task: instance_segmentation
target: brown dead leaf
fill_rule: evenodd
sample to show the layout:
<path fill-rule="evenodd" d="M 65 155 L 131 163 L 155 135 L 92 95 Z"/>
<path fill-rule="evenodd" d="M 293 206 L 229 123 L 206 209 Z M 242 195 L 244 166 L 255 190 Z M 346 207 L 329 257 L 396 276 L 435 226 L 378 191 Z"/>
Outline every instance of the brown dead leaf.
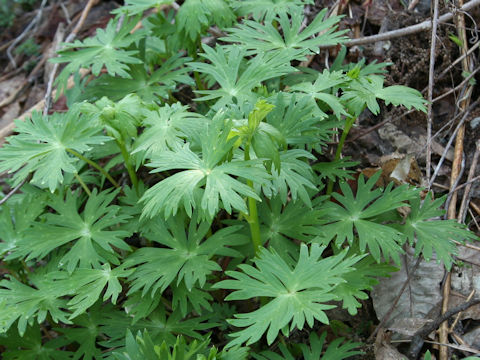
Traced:
<path fill-rule="evenodd" d="M 392 346 L 387 344 L 381 344 L 381 345 L 375 352 L 375 359 L 378 360 L 408 360 L 406 356 L 402 354 Z"/>
<path fill-rule="evenodd" d="M 398 185 L 407 184 L 418 186 L 422 184 L 422 174 L 419 165 L 412 154 L 405 155 L 394 153 L 380 158 L 379 167 L 367 168 L 362 170 L 362 172 L 365 176 L 370 177 L 381 169 L 382 173 L 376 185 L 380 187 L 384 187 L 391 181 Z"/>
<path fill-rule="evenodd" d="M 433 319 L 430 313 L 436 304 L 440 303 L 442 299 L 441 289 L 440 287 L 444 274 L 444 267 L 436 262 L 436 258 L 432 257 L 431 262 L 421 261 L 415 273 L 410 277 L 410 281 L 391 314 L 386 326 L 391 326 L 396 320 L 407 318 L 412 318 Z M 402 268 L 398 271 L 392 274 L 390 278 L 383 278 L 379 279 L 379 284 L 374 287 L 371 293 L 373 305 L 378 318 L 381 319 L 388 314 L 399 292 L 413 269 L 416 259 L 414 256 L 414 249 L 407 247 L 403 260 Z"/>
<path fill-rule="evenodd" d="M 374 346 L 375 360 L 407 360 L 407 358 L 402 354 L 394 347 L 390 343 L 390 333 L 386 332 L 382 329 L 378 333 L 375 342 Z"/>

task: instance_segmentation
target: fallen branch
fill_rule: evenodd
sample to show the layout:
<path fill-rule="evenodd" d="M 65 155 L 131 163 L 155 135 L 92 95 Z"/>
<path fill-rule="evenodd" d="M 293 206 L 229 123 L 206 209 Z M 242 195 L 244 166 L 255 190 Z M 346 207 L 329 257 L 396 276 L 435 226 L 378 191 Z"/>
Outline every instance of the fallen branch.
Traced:
<path fill-rule="evenodd" d="M 444 322 L 454 315 L 458 313 L 466 310 L 475 305 L 480 303 L 480 298 L 475 298 L 447 311 L 432 322 L 427 323 L 414 334 L 411 340 L 411 343 L 408 352 L 408 357 L 411 359 L 417 359 L 418 355 L 422 348 L 425 341 L 424 340 L 425 337 L 440 326 Z"/>
<path fill-rule="evenodd" d="M 427 19 L 421 23 L 395 30 L 376 35 L 369 36 L 350 40 L 342 44 L 349 47 L 382 41 L 385 41 L 409 35 L 428 30 L 432 29 L 432 23 L 431 19 Z M 480 0 L 473 0 L 460 7 L 456 12 L 465 12 L 470 10 L 480 5 Z M 454 14 L 451 11 L 437 18 L 439 23 L 443 23 L 449 21 L 453 18 Z M 327 48 L 332 46 L 322 46 L 319 48 Z"/>

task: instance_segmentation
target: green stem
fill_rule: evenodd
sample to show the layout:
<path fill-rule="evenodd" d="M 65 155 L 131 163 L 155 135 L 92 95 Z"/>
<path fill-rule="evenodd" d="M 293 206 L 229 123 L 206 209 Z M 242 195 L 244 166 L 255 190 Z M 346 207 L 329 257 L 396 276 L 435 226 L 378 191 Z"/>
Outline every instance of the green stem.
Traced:
<path fill-rule="evenodd" d="M 262 245 L 259 220 L 257 207 L 255 198 L 248 197 L 249 217 L 248 221 L 252 238 L 252 242 L 254 249 L 256 255 L 257 255 Z M 248 180 L 246 184 L 253 189 L 253 182 Z"/>
<path fill-rule="evenodd" d="M 205 90 L 205 87 L 202 81 L 198 72 L 194 71 L 193 73 L 194 75 L 194 79 L 198 90 Z"/>
<path fill-rule="evenodd" d="M 108 173 L 106 170 L 99 165 L 93 161 L 85 157 L 79 153 L 72 149 L 68 148 L 66 150 L 81 160 L 84 161 L 99 171 L 117 188 L 121 187 L 120 186 Z"/>
<path fill-rule="evenodd" d="M 129 155 L 125 145 L 123 142 L 117 140 L 117 143 L 121 151 L 122 156 L 124 159 L 126 168 L 129 175 L 131 181 L 134 187 L 138 194 L 138 179 L 135 171 L 131 163 L 131 159 L 130 155 Z"/>
<path fill-rule="evenodd" d="M 258 254 L 262 245 L 261 235 L 260 230 L 260 224 L 258 215 L 258 211 L 256 201 L 253 197 L 248 197 L 248 211 L 249 209 L 248 217 L 246 217 L 250 228 L 251 236 L 255 254 L 256 255 Z M 245 146 L 244 156 L 246 161 L 250 160 L 249 151 L 249 145 Z M 247 184 L 250 188 L 254 189 L 253 183 L 251 180 L 247 180 Z"/>
<path fill-rule="evenodd" d="M 356 119 L 355 117 L 348 117 L 346 120 L 345 126 L 338 144 L 335 156 L 335 161 L 339 161 L 343 148 L 344 144 L 349 132 L 353 125 Z M 330 179 L 327 186 L 327 195 L 329 195 L 332 193 L 333 189 L 334 182 Z"/>
<path fill-rule="evenodd" d="M 81 178 L 78 173 L 75 172 L 74 175 L 77 180 L 80 184 L 84 190 L 88 195 L 89 196 L 91 196 L 91 193 L 84 181 Z"/>

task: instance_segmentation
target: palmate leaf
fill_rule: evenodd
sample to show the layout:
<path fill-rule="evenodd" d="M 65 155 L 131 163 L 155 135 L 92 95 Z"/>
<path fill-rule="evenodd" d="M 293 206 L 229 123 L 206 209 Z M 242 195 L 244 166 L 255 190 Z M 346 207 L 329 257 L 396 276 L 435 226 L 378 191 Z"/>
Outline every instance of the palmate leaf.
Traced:
<path fill-rule="evenodd" d="M 185 139 L 193 139 L 202 131 L 206 124 L 207 119 L 199 114 L 187 111 L 189 108 L 178 103 L 170 105 L 167 104 L 155 110 L 145 110 L 142 125 L 146 128 L 136 141 L 133 153 L 144 152 L 144 158 L 150 158 L 155 155 L 161 154 L 163 151 L 177 149 L 185 142 Z"/>
<path fill-rule="evenodd" d="M 380 175 L 379 171 L 367 181 L 364 181 L 364 175 L 359 176 L 357 193 L 354 195 L 349 185 L 345 182 L 340 184 L 342 195 L 338 193 L 331 193 L 339 203 L 327 202 L 322 205 L 323 216 L 325 223 L 321 228 L 323 233 L 321 237 L 322 244 L 334 239 L 337 247 L 341 247 L 346 240 L 351 245 L 355 240 L 354 229 L 356 230 L 360 252 L 365 252 L 367 247 L 375 260 L 380 263 L 382 256 L 387 260 L 391 258 L 400 265 L 400 255 L 403 251 L 401 246 L 405 241 L 405 236 L 392 226 L 382 224 L 376 221 L 376 217 L 395 209 L 407 205 L 406 201 L 418 196 L 418 190 L 410 189 L 405 185 L 392 189 L 394 183 L 390 183 L 384 190 L 379 188 L 372 190 Z"/>
<path fill-rule="evenodd" d="M 193 70 L 209 75 L 218 83 L 220 87 L 214 90 L 196 90 L 197 93 L 204 96 L 195 100 L 200 101 L 205 101 L 220 98 L 213 108 L 218 109 L 223 107 L 235 99 L 239 105 L 249 100 L 252 104 L 256 102 L 256 95 L 252 93 L 252 90 L 266 80 L 278 77 L 296 70 L 291 67 L 287 57 L 283 56 L 275 56 L 267 54 L 261 54 L 248 61 L 245 67 L 241 70 L 241 64 L 247 54 L 245 50 L 236 45 L 224 46 L 218 46 L 214 49 L 203 43 L 203 47 L 205 54 L 199 54 L 211 63 L 193 62 L 188 64 Z"/>
<path fill-rule="evenodd" d="M 36 222 L 25 239 L 19 242 L 17 251 L 12 254 L 12 258 L 24 257 L 28 260 L 33 259 L 40 260 L 56 249 L 62 247 L 68 252 L 60 259 L 58 266 L 63 267 L 71 274 L 76 267 L 88 268 L 93 267 L 97 268 L 102 264 L 109 262 L 118 263 L 117 254 L 112 247 L 124 250 L 130 250 L 129 246 L 123 240 L 129 233 L 123 230 L 111 230 L 111 227 L 124 223 L 129 216 L 123 214 L 119 214 L 120 206 L 110 205 L 119 191 L 104 191 L 100 193 L 95 189 L 87 200 L 84 210 L 80 212 L 76 194 L 68 192 L 64 201 L 63 195 L 52 195 L 51 201 L 47 204 L 57 213 L 50 213 L 46 215 L 46 222 Z M 71 247 L 63 247 L 70 242 L 74 242 Z"/>
<path fill-rule="evenodd" d="M 70 314 L 66 312 L 68 300 L 63 299 L 64 296 L 70 294 L 72 290 L 70 284 L 61 280 L 56 280 L 46 275 L 33 277 L 31 274 L 30 279 L 35 287 L 28 286 L 20 282 L 15 278 L 10 276 L 0 281 L 0 332 L 4 332 L 8 330 L 14 322 L 18 319 L 18 331 L 21 336 L 26 332 L 27 324 L 32 325 L 36 319 L 38 323 L 43 323 L 48 313 L 55 322 L 71 323 L 68 318 Z"/>
<path fill-rule="evenodd" d="M 386 105 L 392 104 L 395 106 L 402 105 L 409 109 L 414 108 L 421 111 L 426 112 L 426 101 L 422 96 L 420 92 L 414 89 L 405 86 L 397 85 L 386 87 L 383 86 L 384 80 L 383 76 L 371 75 L 357 78 L 350 82 L 348 86 L 343 89 L 344 91 L 341 97 L 342 101 L 346 102 L 348 108 L 357 116 L 367 107 L 372 113 L 376 115 L 380 112 L 380 108 L 376 99 L 383 99 Z"/>
<path fill-rule="evenodd" d="M 111 302 L 115 305 L 122 288 L 118 278 L 125 278 L 131 274 L 134 270 L 125 270 L 119 267 L 112 269 L 109 264 L 104 264 L 101 269 L 87 269 L 89 268 L 76 269 L 71 276 L 64 276 L 63 272 L 58 272 L 58 279 L 68 282 L 73 290 L 71 294 L 75 296 L 67 303 L 68 309 L 73 311 L 70 320 L 85 312 L 89 307 L 95 304 L 106 286 L 105 292 L 103 296 L 103 302 L 111 298 Z"/>
<path fill-rule="evenodd" d="M 453 261 L 453 257 L 458 251 L 455 241 L 463 243 L 466 240 L 479 240 L 476 235 L 454 220 L 431 220 L 434 218 L 443 215 L 444 211 L 440 208 L 443 204 L 446 198 L 440 198 L 432 201 L 428 195 L 422 204 L 419 197 L 411 199 L 411 210 L 405 221 L 405 224 L 398 227 L 407 237 L 410 243 L 415 246 L 415 255 L 418 256 L 422 255 L 428 261 L 432 258 L 434 251 L 437 257 L 437 261 L 442 262 L 449 271 Z"/>
<path fill-rule="evenodd" d="M 110 312 L 117 312 L 110 305 L 104 306 L 98 301 L 94 306 L 90 307 L 87 312 L 77 317 L 72 321 L 74 326 L 75 327 L 66 327 L 56 328 L 55 330 L 62 334 L 64 339 L 68 340 L 68 343 L 76 348 L 75 352 L 73 356 L 73 360 L 91 360 L 101 358 L 102 354 L 101 347 L 97 346 L 97 340 L 102 334 L 100 329 L 101 319 Z"/>
<path fill-rule="evenodd" d="M 292 60 L 295 59 L 303 59 L 306 54 L 318 53 L 320 45 L 336 45 L 344 40 L 342 32 L 336 32 L 337 24 L 340 18 L 334 16 L 326 18 L 327 9 L 323 9 L 306 28 L 301 31 L 303 16 L 303 11 L 292 11 L 289 16 L 285 13 L 281 13 L 278 17 L 274 19 L 281 27 L 281 33 L 278 28 L 268 21 L 264 24 L 254 21 L 245 21 L 234 28 L 227 29 L 228 37 L 219 38 L 224 41 L 238 43 L 248 51 L 248 54 L 259 54 L 263 52 L 273 51 L 281 57 L 284 53 L 288 56 L 293 56 Z"/>
<path fill-rule="evenodd" d="M 308 163 L 301 159 L 308 159 L 312 160 L 316 157 L 306 150 L 296 149 L 292 149 L 280 153 L 280 169 L 273 168 L 271 183 L 263 187 L 264 194 L 268 197 L 274 196 L 278 194 L 283 203 L 286 203 L 289 195 L 293 201 L 302 200 L 307 206 L 311 207 L 311 201 L 307 190 L 317 190 L 313 182 L 314 180 L 312 169 Z"/>
<path fill-rule="evenodd" d="M 184 282 L 182 282 L 177 286 L 171 284 L 173 294 L 172 299 L 172 306 L 175 308 L 179 308 L 183 316 L 185 316 L 193 310 L 200 315 L 206 311 L 211 312 L 212 308 L 210 302 L 214 298 L 205 290 L 206 286 L 201 289 L 194 287 L 188 290 Z"/>
<path fill-rule="evenodd" d="M 120 14 L 124 13 L 130 16 L 140 14 L 147 10 L 154 8 L 158 8 L 163 5 L 170 5 L 174 0 L 126 0 L 123 6 L 117 8 L 110 12 L 113 14 Z"/>
<path fill-rule="evenodd" d="M 290 91 L 295 91 L 306 94 L 306 96 L 310 97 L 312 105 L 316 105 L 316 101 L 319 100 L 332 109 L 336 117 L 340 119 L 341 115 L 348 115 L 338 97 L 332 94 L 332 90 L 338 87 L 342 84 L 346 82 L 346 77 L 341 71 L 332 72 L 325 70 L 321 73 L 319 73 L 314 83 L 306 82 L 292 86 Z M 316 106 L 316 115 L 322 118 L 328 117 L 327 115 L 320 107 Z"/>
<path fill-rule="evenodd" d="M 315 3 L 311 0 L 231 0 L 231 5 L 241 17 L 249 14 L 253 14 L 253 18 L 258 21 L 265 19 L 266 22 L 271 21 L 277 15 L 282 14 L 286 14 L 301 10 L 303 9 L 304 5 Z"/>
<path fill-rule="evenodd" d="M 84 153 L 91 149 L 90 145 L 101 144 L 111 139 L 100 134 L 101 129 L 92 124 L 88 117 L 81 115 L 78 108 L 73 108 L 64 114 L 56 113 L 50 116 L 44 116 L 34 111 L 32 118 L 24 121 L 17 120 L 15 123 L 18 134 L 7 138 L 7 142 L 0 150 L 0 172 L 4 171 L 15 172 L 13 176 L 15 185 L 21 182 L 29 173 L 33 171 L 32 183 L 44 187 L 48 187 L 52 193 L 64 180 L 64 172 L 73 173 L 77 171 L 74 164 L 78 159 L 70 154 L 67 149 L 73 150 L 79 153 Z"/>
<path fill-rule="evenodd" d="M 191 150 L 187 144 L 173 151 L 165 151 L 153 157 L 151 163 L 147 165 L 154 168 L 153 172 L 160 172 L 175 169 L 183 170 L 158 183 L 147 190 L 141 200 L 145 205 L 142 216 L 152 217 L 163 212 L 166 218 L 177 213 L 178 207 L 182 205 L 190 217 L 192 213 L 192 207 L 204 211 L 208 217 L 213 217 L 218 211 L 221 205 L 229 213 L 234 209 L 247 213 L 248 211 L 243 196 L 248 196 L 260 201 L 259 196 L 248 186 L 234 177 L 246 179 L 258 184 L 264 184 L 270 176 L 259 159 L 247 161 L 234 159 L 229 162 L 222 162 L 229 151 L 233 148 L 236 138 L 228 139 L 232 124 L 225 124 L 221 118 L 213 119 L 201 136 L 202 146 L 202 158 Z"/>
<path fill-rule="evenodd" d="M 72 352 L 64 350 L 57 350 L 65 345 L 64 339 L 56 338 L 43 342 L 42 339 L 42 333 L 38 324 L 27 328 L 26 332 L 20 337 L 17 332 L 12 329 L 5 334 L 0 334 L 0 345 L 5 348 L 2 352 L 2 360 L 71 360 Z"/>
<path fill-rule="evenodd" d="M 201 342 L 195 340 L 190 344 L 188 344 L 183 336 L 178 336 L 176 342 L 173 346 L 173 352 L 170 351 L 170 347 L 164 342 L 160 345 L 156 345 L 152 340 L 147 330 L 142 333 L 138 332 L 135 340 L 129 329 L 126 336 L 126 342 L 125 351 L 122 353 L 116 351 L 113 354 L 116 360 L 174 360 L 207 359 L 206 355 L 210 353 L 215 356 L 216 350 L 212 348 L 210 352 L 208 346 L 211 340 L 207 339 Z M 212 360 L 216 358 L 208 356 L 208 360 Z"/>
<path fill-rule="evenodd" d="M 125 348 L 121 350 L 112 351 L 113 358 L 116 360 L 206 360 L 246 360 L 248 355 L 248 348 L 235 348 L 219 352 L 214 346 L 210 346 L 210 339 L 207 337 L 189 342 L 182 335 L 178 336 L 174 344 L 168 344 L 164 342 L 160 345 L 155 344 L 147 330 L 142 332 L 138 331 L 135 339 L 129 329 L 126 336 Z"/>
<path fill-rule="evenodd" d="M 241 257 L 240 253 L 227 247 L 244 243 L 246 239 L 240 235 L 236 234 L 239 228 L 234 226 L 219 230 L 205 240 L 204 239 L 211 226 L 211 222 L 201 222 L 197 228 L 196 213 L 190 222 L 187 233 L 185 229 L 185 216 L 179 214 L 165 221 L 157 217 L 152 231 L 143 235 L 149 239 L 164 246 L 160 248 L 141 248 L 134 253 L 124 262 L 123 267 L 136 269 L 134 273 L 130 276 L 131 286 L 129 294 L 142 290 L 142 296 L 151 291 L 152 298 L 158 290 L 162 293 L 173 281 L 178 286 L 182 281 L 189 292 L 198 283 L 199 287 L 204 287 L 207 276 L 213 272 L 221 270 L 220 266 L 211 259 L 214 255 Z"/>
<path fill-rule="evenodd" d="M 291 94 L 280 92 L 271 100 L 275 107 L 267 116 L 267 122 L 275 127 L 282 135 L 286 140 L 287 144 L 295 147 L 304 148 L 315 143 L 324 142 L 323 138 L 327 137 L 329 133 L 322 133 L 318 125 L 321 120 L 319 117 L 312 116 L 313 110 L 317 106 L 312 104 L 309 98 L 300 96 L 297 100 L 295 94 Z"/>
<path fill-rule="evenodd" d="M 317 244 L 313 244 L 309 247 L 302 243 L 297 264 L 293 268 L 284 261 L 274 250 L 270 251 L 263 249 L 255 262 L 255 267 L 246 264 L 238 265 L 242 272 L 236 271 L 226 271 L 227 275 L 233 279 L 225 280 L 215 284 L 214 287 L 234 290 L 225 300 L 244 300 L 262 296 L 273 299 L 253 312 L 235 315 L 235 319 L 228 320 L 235 327 L 246 328 L 231 335 L 234 339 L 227 344 L 227 348 L 245 343 L 250 344 L 257 342 L 266 331 L 267 342 L 270 346 L 276 338 L 280 330 L 289 327 L 291 331 L 295 328 L 303 329 L 305 322 L 312 328 L 315 319 L 328 325 L 328 320 L 325 310 L 336 307 L 326 303 L 337 298 L 333 293 L 335 286 L 343 282 L 342 275 L 354 270 L 352 266 L 361 259 L 361 256 L 346 257 L 346 250 L 339 254 L 322 259 L 321 255 L 325 247 L 321 247 Z"/>
<path fill-rule="evenodd" d="M 376 280 L 380 277 L 386 277 L 398 269 L 390 265 L 382 263 L 376 263 L 374 259 L 370 256 L 367 256 L 355 265 L 355 270 L 349 273 L 343 275 L 345 282 L 341 283 L 334 289 L 334 293 L 339 297 L 343 304 L 343 308 L 348 310 L 351 315 L 357 315 L 357 309 L 363 305 L 358 300 L 366 300 L 370 296 L 364 291 L 368 291 L 380 281 Z"/>
<path fill-rule="evenodd" d="M 43 212 L 44 206 L 44 197 L 35 197 L 35 201 L 33 201 L 33 197 L 27 195 L 20 204 L 15 204 L 12 210 L 8 206 L 4 205 L 2 206 L 0 214 L 0 256 L 1 256 L 15 250 L 19 241 L 25 236 L 26 232 L 31 226 L 34 220 Z"/>
<path fill-rule="evenodd" d="M 314 208 L 310 208 L 300 201 L 290 201 L 285 206 L 279 196 L 263 202 L 259 205 L 259 217 L 261 221 L 261 226 L 262 238 L 268 243 L 269 247 L 273 247 L 280 255 L 288 255 L 294 260 L 298 255 L 298 245 L 293 241 L 309 242 L 321 233 L 317 225 L 321 223 L 320 212 Z"/>
<path fill-rule="evenodd" d="M 225 0 L 186 0 L 178 10 L 176 18 L 176 23 L 178 26 L 178 31 L 185 34 L 185 37 L 192 41 L 194 41 L 198 39 L 203 31 L 211 25 L 216 25 L 221 28 L 231 26 L 235 19 L 235 15 Z"/>
<path fill-rule="evenodd" d="M 290 201 L 285 206 L 279 197 L 276 197 L 267 202 L 260 204 L 260 214 L 261 220 L 265 227 L 266 235 L 268 239 L 273 239 L 276 237 L 287 237 L 295 240 L 299 240 L 307 243 L 320 233 L 316 225 L 320 223 L 320 214 L 318 210 L 306 207 L 301 201 Z"/>
<path fill-rule="evenodd" d="M 120 311 L 106 313 L 101 320 L 102 324 L 100 327 L 101 332 L 107 336 L 108 340 L 101 342 L 102 346 L 115 348 L 116 347 L 123 346 L 126 332 L 128 328 L 133 332 L 148 330 L 154 342 L 158 344 L 165 341 L 169 345 L 175 345 L 177 335 L 185 335 L 197 339 L 202 339 L 201 331 L 215 327 L 217 324 L 209 322 L 205 322 L 206 316 L 198 317 L 192 317 L 184 319 L 179 310 L 175 309 L 171 314 L 167 314 L 163 306 L 159 306 L 148 318 L 140 320 L 132 325 L 132 319 L 128 315 Z"/>
<path fill-rule="evenodd" d="M 81 68 L 91 68 L 92 73 L 97 76 L 99 75 L 101 70 L 105 67 L 109 75 L 113 76 L 117 75 L 126 78 L 132 78 L 128 71 L 128 64 L 142 64 L 141 60 L 134 56 L 139 52 L 136 50 L 124 50 L 138 39 L 140 34 L 132 34 L 131 31 L 137 23 L 138 19 L 134 19 L 124 22 L 118 31 L 116 30 L 119 22 L 119 18 L 110 20 L 105 29 L 97 29 L 97 33 L 95 37 L 88 38 L 83 41 L 77 40 L 72 43 L 64 43 L 62 49 L 58 51 L 59 57 L 49 60 L 55 63 L 69 63 L 62 71 L 58 77 L 56 83 L 66 87 L 66 81 L 71 74 L 76 72 Z"/>
<path fill-rule="evenodd" d="M 113 101 L 117 101 L 132 93 L 137 95 L 146 103 L 159 103 L 168 98 L 169 92 L 174 90 L 179 83 L 188 84 L 192 84 L 192 79 L 187 75 L 188 69 L 184 65 L 190 58 L 184 57 L 182 53 L 178 53 L 171 56 L 164 62 L 160 64 L 159 68 L 153 71 L 149 71 L 144 64 L 138 64 L 129 65 L 126 70 L 130 76 L 126 77 L 117 77 L 109 74 L 105 74 L 91 81 L 79 99 L 89 101 L 94 100 L 102 96 L 106 96 Z"/>
<path fill-rule="evenodd" d="M 302 352 L 302 359 L 307 360 L 343 360 L 354 356 L 363 354 L 363 352 L 354 349 L 361 347 L 362 343 L 353 343 L 342 338 L 338 338 L 329 343 L 325 350 L 325 341 L 327 336 L 327 332 L 323 332 L 319 337 L 315 332 L 311 332 L 309 339 L 309 345 L 305 344 L 298 344 L 298 346 Z M 279 348 L 283 356 L 281 356 L 271 351 L 265 351 L 257 355 L 253 354 L 253 357 L 257 360 L 294 360 L 296 359 L 283 343 L 279 343 Z"/>
<path fill-rule="evenodd" d="M 356 171 L 347 168 L 355 166 L 360 163 L 356 161 L 351 161 L 349 157 L 344 157 L 344 158 L 336 160 L 329 162 L 320 162 L 313 165 L 312 167 L 315 171 L 319 173 L 319 180 L 323 180 L 328 179 L 332 181 L 336 181 L 338 180 L 343 181 L 353 179 L 352 174 Z"/>
<path fill-rule="evenodd" d="M 125 302 L 122 304 L 125 311 L 132 319 L 132 324 L 134 324 L 141 319 L 146 318 L 159 306 L 162 297 L 156 297 L 142 296 L 141 292 L 137 292 L 128 296 Z"/>

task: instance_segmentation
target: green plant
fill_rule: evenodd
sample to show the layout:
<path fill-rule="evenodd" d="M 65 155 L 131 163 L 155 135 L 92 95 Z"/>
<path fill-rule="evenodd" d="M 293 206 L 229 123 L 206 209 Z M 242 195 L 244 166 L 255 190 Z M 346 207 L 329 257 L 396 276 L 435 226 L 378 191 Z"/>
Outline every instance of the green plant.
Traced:
<path fill-rule="evenodd" d="M 20 44 L 14 51 L 15 54 L 26 54 L 24 55 L 29 56 L 38 55 L 40 52 L 40 47 L 31 37 Z"/>
<path fill-rule="evenodd" d="M 177 12 L 162 10 L 145 17 L 140 31 L 130 33 L 143 11 L 168 3 L 130 0 L 115 13 L 127 15 L 119 29 L 118 17 L 92 38 L 64 46 L 54 62 L 67 63 L 56 83 L 64 89 L 67 78 L 82 68 L 90 68 L 95 79 L 86 82 L 75 75 L 77 88 L 67 93 L 70 108 L 66 113 L 43 116 L 35 113 L 30 120 L 16 122 L 16 132 L 0 150 L 0 171 L 12 172 L 11 186 L 27 182 L 0 210 L 0 252 L 5 276 L 0 282 L 0 341 L 5 359 L 247 359 L 295 359 L 342 359 L 358 354 L 358 344 L 337 339 L 326 346 L 326 333 L 313 333 L 299 346 L 288 340 L 291 333 L 329 323 L 328 310 L 340 305 L 354 315 L 379 276 L 386 276 L 398 266 L 405 242 L 416 248 L 416 255 L 430 259 L 434 253 L 450 269 L 456 249 L 454 242 L 476 237 L 457 222 L 430 220 L 441 213 L 442 199 L 420 201 L 420 189 L 407 186 L 375 188 L 379 173 L 369 179 L 359 176 L 357 192 L 347 185 L 354 162 L 340 158 L 344 140 L 354 121 L 367 108 L 374 113 L 381 111 L 378 101 L 425 111 L 425 102 L 417 91 L 403 86 L 383 86 L 384 64 L 343 64 L 344 49 L 330 69 L 320 72 L 293 66 L 316 51 L 319 45 L 341 43 L 345 37 L 335 29 L 339 18 L 320 13 L 309 26 L 301 30 L 303 1 L 248 1 L 186 0 Z M 253 18 L 224 31 L 227 35 L 211 46 L 200 43 L 210 25 L 231 26 L 236 17 L 253 13 Z M 319 163 L 316 156 L 337 128 L 343 129 L 334 163 Z M 411 212 L 402 219 L 396 209 L 409 205 Z M 195 98 L 183 100 L 191 88 Z"/>
<path fill-rule="evenodd" d="M 0 28 L 7 28 L 12 26 L 16 17 L 24 11 L 29 11 L 33 10 L 38 2 L 37 0 L 0 0 Z"/>

